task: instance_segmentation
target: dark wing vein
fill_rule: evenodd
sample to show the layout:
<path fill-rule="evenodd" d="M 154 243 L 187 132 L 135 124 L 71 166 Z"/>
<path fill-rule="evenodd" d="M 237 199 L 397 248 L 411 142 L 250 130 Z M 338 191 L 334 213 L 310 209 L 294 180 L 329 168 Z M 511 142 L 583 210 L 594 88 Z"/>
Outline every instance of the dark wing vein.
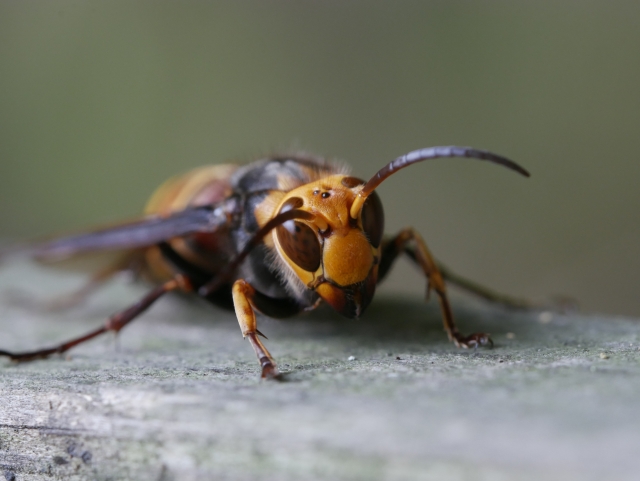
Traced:
<path fill-rule="evenodd" d="M 213 208 L 206 206 L 186 209 L 166 217 L 153 216 L 129 223 L 86 233 L 64 237 L 27 247 L 22 252 L 35 257 L 48 259 L 65 257 L 89 251 L 127 249 L 131 249 L 149 246 L 173 238 L 193 233 L 206 232 L 213 233 L 228 223 L 227 211 L 222 207 Z"/>

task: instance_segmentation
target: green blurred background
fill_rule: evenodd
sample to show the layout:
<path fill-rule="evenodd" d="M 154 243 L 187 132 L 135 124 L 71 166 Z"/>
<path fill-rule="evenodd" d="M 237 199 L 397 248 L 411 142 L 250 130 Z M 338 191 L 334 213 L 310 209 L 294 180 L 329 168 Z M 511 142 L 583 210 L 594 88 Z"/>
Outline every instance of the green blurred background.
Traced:
<path fill-rule="evenodd" d="M 414 167 L 388 180 L 379 190 L 386 208 L 388 231 L 414 224 L 423 234 L 435 254 L 457 271 L 501 290 L 542 300 L 557 293 L 577 298 L 586 310 L 640 316 L 640 202 L 638 148 L 640 120 L 640 2 L 381 2 L 343 1 L 146 2 L 0 1 L 0 237 L 16 239 L 81 228 L 137 215 L 151 191 L 168 176 L 201 164 L 248 160 L 273 150 L 302 149 L 349 161 L 355 174 L 367 178 L 390 159 L 417 147 L 452 144 L 469 145 L 505 154 L 530 169 L 534 176 L 527 180 L 502 168 L 463 159 L 442 160 Z M 387 291 L 421 294 L 425 285 L 405 262 L 391 279 Z"/>

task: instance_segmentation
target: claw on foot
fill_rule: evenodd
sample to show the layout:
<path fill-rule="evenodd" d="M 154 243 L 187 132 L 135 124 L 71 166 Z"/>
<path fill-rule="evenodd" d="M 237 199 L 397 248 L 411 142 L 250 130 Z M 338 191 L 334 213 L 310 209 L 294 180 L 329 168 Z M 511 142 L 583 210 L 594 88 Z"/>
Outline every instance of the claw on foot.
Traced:
<path fill-rule="evenodd" d="M 485 346 L 493 348 L 493 342 L 489 335 L 485 333 L 476 333 L 465 337 L 459 334 L 454 337 L 454 342 L 457 347 L 468 348 L 476 348 L 480 346 Z"/>
<path fill-rule="evenodd" d="M 268 358 L 264 358 L 260 360 L 260 362 L 262 367 L 261 378 L 269 380 L 278 380 L 282 377 L 275 365 Z"/>

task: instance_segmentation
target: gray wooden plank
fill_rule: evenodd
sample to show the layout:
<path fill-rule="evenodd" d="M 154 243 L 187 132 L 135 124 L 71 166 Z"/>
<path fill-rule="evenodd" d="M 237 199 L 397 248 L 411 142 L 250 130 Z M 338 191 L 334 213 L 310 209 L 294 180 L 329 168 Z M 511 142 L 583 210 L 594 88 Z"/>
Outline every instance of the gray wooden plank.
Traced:
<path fill-rule="evenodd" d="M 497 346 L 493 350 L 458 350 L 445 339 L 436 303 L 382 295 L 360 321 L 349 321 L 324 310 L 287 321 L 260 320 L 260 328 L 269 338 L 267 344 L 287 375 L 286 382 L 259 382 L 257 364 L 249 344 L 242 340 L 234 315 L 177 297 L 164 300 L 121 333 L 118 350 L 109 336 L 72 351 L 69 356 L 23 364 L 0 361 L 0 468 L 6 479 L 27 480 L 53 479 L 218 480 L 316 480 L 635 479 L 640 451 L 640 420 L 637 403 L 640 386 L 640 325 L 637 320 L 591 315 L 513 312 L 457 296 L 453 304 L 463 330 L 491 331 Z M 89 329 L 145 291 L 145 286 L 114 282 L 85 306 L 65 312 L 36 312 L 0 302 L 0 347 L 19 349 L 35 348 Z M 81 281 L 76 275 L 44 270 L 23 262 L 5 264 L 0 270 L 0 292 L 19 285 L 43 296 L 64 291 Z"/>

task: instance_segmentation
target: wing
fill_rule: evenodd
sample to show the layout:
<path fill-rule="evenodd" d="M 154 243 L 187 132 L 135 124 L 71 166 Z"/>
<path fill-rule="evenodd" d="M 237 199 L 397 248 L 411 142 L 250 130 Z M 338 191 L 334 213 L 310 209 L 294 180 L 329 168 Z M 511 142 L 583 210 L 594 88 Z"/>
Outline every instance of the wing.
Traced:
<path fill-rule="evenodd" d="M 147 247 L 172 238 L 194 233 L 213 233 L 228 224 L 231 217 L 231 212 L 229 202 L 224 202 L 213 206 L 195 207 L 186 209 L 167 216 L 149 216 L 136 221 L 88 232 L 25 246 L 9 249 L 8 254 L 23 254 L 47 261 L 56 261 L 80 254 L 96 251 L 126 250 Z"/>

